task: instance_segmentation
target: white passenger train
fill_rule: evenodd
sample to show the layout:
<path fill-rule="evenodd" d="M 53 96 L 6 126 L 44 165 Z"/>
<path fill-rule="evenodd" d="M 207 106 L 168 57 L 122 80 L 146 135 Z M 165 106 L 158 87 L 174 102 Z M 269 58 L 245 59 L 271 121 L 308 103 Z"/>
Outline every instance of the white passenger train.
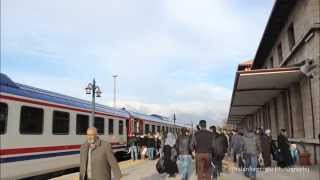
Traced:
<path fill-rule="evenodd" d="M 87 101 L 36 88 L 14 82 L 4 74 L 0 74 L 0 173 L 0 179 L 17 179 L 55 172 L 61 170 L 79 167 L 79 149 L 81 145 L 85 140 L 85 134 L 88 127 L 91 110 L 91 103 Z M 116 156 L 121 156 L 127 149 L 127 142 L 129 138 L 135 135 L 142 135 L 148 132 L 172 131 L 178 131 L 183 126 L 174 124 L 160 116 L 156 115 L 146 115 L 121 109 L 112 108 L 104 105 L 96 104 L 96 110 L 94 122 L 94 126 L 97 127 L 100 138 L 110 142 Z"/>

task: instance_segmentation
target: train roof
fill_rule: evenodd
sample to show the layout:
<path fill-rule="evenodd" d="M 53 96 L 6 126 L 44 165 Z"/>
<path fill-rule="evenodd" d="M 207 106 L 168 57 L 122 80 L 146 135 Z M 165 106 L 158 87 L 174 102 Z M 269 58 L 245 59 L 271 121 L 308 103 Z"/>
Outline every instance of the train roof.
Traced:
<path fill-rule="evenodd" d="M 46 101 L 50 102 L 69 106 L 83 109 L 91 111 L 91 102 L 77 98 L 65 95 L 42 89 L 14 82 L 14 81 L 9 78 L 6 74 L 0 73 L 0 92 L 11 94 L 28 98 Z M 119 109 L 111 107 L 96 103 L 96 112 L 98 112 L 121 117 L 127 118 L 131 117 L 144 120 L 174 125 L 174 123 L 166 117 L 159 115 L 155 114 L 149 115 L 138 112 L 133 111 L 123 108 Z M 183 127 L 184 126 L 178 123 L 175 123 L 175 125 Z"/>
<path fill-rule="evenodd" d="M 182 127 L 184 126 L 178 123 L 173 124 L 175 123 L 171 121 L 170 120 L 170 119 L 166 117 L 159 115 L 154 114 L 150 115 L 145 114 L 133 111 L 127 110 L 125 110 L 129 112 L 130 116 L 134 118 L 139 119 L 150 121 L 162 123 L 164 123 L 177 126 Z"/>
<path fill-rule="evenodd" d="M 159 117 L 145 114 L 133 111 L 127 110 L 130 115 L 134 118 L 139 119 L 152 121 L 159 122 L 166 122 L 168 123 L 169 121 L 164 119 L 164 118 Z"/>
<path fill-rule="evenodd" d="M 79 108 L 87 110 L 91 110 L 91 102 L 77 98 L 45 90 L 26 85 L 18 83 L 16 83 L 10 79 L 6 74 L 0 73 L 0 92 L 3 92 L 11 94 L 29 98 L 41 100 L 50 102 Z M 129 118 L 129 114 L 125 111 L 121 109 L 114 108 L 100 104 L 96 103 L 96 112 L 104 113 L 106 114 L 124 117 L 125 118 Z"/>

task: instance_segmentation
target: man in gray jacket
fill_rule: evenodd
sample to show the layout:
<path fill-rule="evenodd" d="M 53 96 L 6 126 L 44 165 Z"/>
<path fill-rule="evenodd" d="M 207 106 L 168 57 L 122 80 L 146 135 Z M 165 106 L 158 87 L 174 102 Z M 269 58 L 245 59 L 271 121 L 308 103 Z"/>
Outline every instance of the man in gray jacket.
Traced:
<path fill-rule="evenodd" d="M 97 135 L 97 129 L 93 127 L 87 129 L 87 141 L 81 146 L 80 151 L 80 180 L 111 180 L 111 169 L 113 170 L 114 176 L 116 180 L 121 179 L 121 172 L 119 166 L 115 157 L 112 151 L 111 145 L 107 142 L 99 139 Z"/>
<path fill-rule="evenodd" d="M 249 131 L 244 135 L 244 147 L 243 152 L 245 156 L 246 162 L 246 167 L 245 176 L 249 177 L 252 180 L 256 179 L 256 171 L 258 160 L 257 161 L 257 156 L 261 151 L 260 141 L 256 134 L 251 130 L 247 130 Z"/>
<path fill-rule="evenodd" d="M 240 134 L 236 128 L 234 131 L 234 133 L 236 134 L 232 135 L 230 142 L 230 146 L 232 153 L 233 157 L 233 161 L 236 162 L 237 162 L 238 166 L 241 167 L 240 164 L 242 163 L 238 160 L 240 159 L 240 154 L 243 148 L 244 142 L 243 143 L 243 138 Z"/>

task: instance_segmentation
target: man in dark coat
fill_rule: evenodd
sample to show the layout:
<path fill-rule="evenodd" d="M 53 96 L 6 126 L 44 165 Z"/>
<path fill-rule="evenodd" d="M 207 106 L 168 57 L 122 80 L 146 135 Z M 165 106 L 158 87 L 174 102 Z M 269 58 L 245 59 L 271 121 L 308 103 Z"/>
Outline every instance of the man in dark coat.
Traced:
<path fill-rule="evenodd" d="M 116 159 L 112 151 L 111 145 L 107 142 L 99 139 L 97 135 L 97 129 L 93 127 L 87 129 L 87 141 L 81 146 L 80 151 L 80 180 L 111 180 L 111 168 L 115 179 L 120 180 L 122 175 L 118 164 Z"/>
<path fill-rule="evenodd" d="M 268 128 L 263 135 L 262 133 L 261 137 L 261 145 L 262 155 L 264 162 L 264 166 L 266 167 L 270 167 L 271 165 L 271 161 L 272 145 L 272 139 L 271 132 Z"/>
<path fill-rule="evenodd" d="M 192 142 L 193 146 L 195 150 L 196 167 L 196 171 L 198 178 L 198 180 L 210 180 L 211 178 L 211 173 L 212 147 L 212 140 L 213 136 L 211 132 L 206 129 L 206 121 L 204 120 L 200 120 L 199 124 L 200 130 L 195 133 Z"/>
<path fill-rule="evenodd" d="M 277 139 L 278 142 L 278 146 L 280 150 L 280 154 L 278 155 L 282 156 L 278 159 L 282 159 L 278 161 L 278 165 L 281 167 L 287 167 L 291 165 L 292 165 L 292 158 L 290 152 L 290 148 L 289 150 L 290 145 L 288 141 L 287 133 L 285 129 L 281 129 L 280 134 Z"/>
<path fill-rule="evenodd" d="M 149 160 L 153 160 L 154 156 L 155 144 L 155 139 L 153 135 L 152 136 L 150 132 L 148 135 L 146 144 L 147 148 L 147 155 Z"/>
<path fill-rule="evenodd" d="M 215 167 L 214 170 L 216 171 L 213 173 L 215 178 L 216 177 L 219 176 L 222 171 L 222 161 L 228 148 L 228 143 L 226 138 L 224 134 L 220 134 L 216 131 L 216 127 L 215 126 L 211 126 L 210 128 L 212 131 L 213 136 L 212 141 L 212 161 Z"/>

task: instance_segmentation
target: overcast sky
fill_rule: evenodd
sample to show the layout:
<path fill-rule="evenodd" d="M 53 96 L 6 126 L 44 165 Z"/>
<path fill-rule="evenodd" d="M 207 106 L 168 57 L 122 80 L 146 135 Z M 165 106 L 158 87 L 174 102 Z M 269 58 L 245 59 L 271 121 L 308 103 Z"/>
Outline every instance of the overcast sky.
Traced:
<path fill-rule="evenodd" d="M 1 0 L 1 71 L 10 76 L 14 81 L 44 89 L 69 95 L 79 98 L 90 100 L 90 96 L 85 94 L 84 89 L 89 82 L 95 77 L 103 92 L 102 97 L 97 99 L 99 103 L 112 106 L 113 102 L 113 82 L 112 75 L 118 74 L 118 107 L 124 107 L 149 114 L 154 113 L 171 117 L 175 112 L 179 123 L 184 123 L 192 121 L 196 123 L 201 119 L 206 119 L 212 124 L 221 125 L 222 120 L 226 119 L 229 109 L 236 68 L 239 63 L 253 58 L 256 51 L 273 5 L 274 0 L 143 0 L 136 1 L 126 0 Z"/>

